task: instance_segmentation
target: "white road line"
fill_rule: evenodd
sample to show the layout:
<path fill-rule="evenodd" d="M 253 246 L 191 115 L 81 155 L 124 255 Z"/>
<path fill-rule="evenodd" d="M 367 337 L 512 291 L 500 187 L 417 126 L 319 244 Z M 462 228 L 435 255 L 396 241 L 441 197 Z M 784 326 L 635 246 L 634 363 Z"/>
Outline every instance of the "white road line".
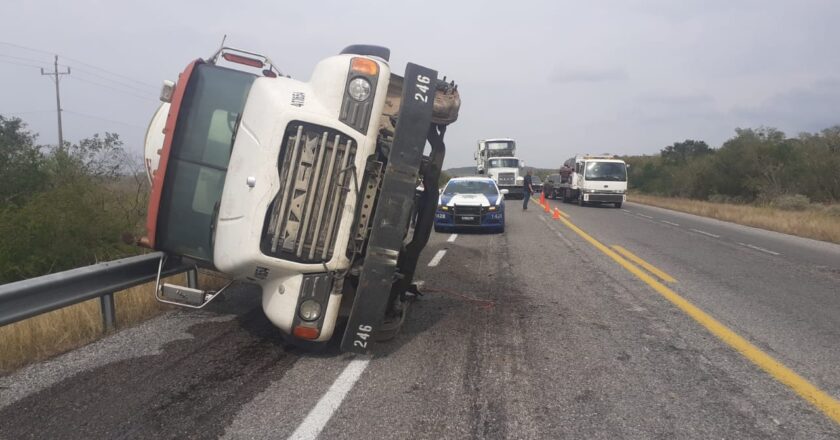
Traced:
<path fill-rule="evenodd" d="M 457 238 L 458 236 L 459 235 L 454 233 L 450 235 L 450 236 L 447 240 L 447 242 L 454 242 Z"/>
<path fill-rule="evenodd" d="M 438 265 L 444 256 L 446 252 L 446 250 L 439 250 L 428 264 L 429 267 L 434 267 Z"/>
<path fill-rule="evenodd" d="M 680 226 L 679 224 L 665 220 L 661 220 L 661 222 L 666 224 L 678 227 Z"/>
<path fill-rule="evenodd" d="M 369 364 L 371 358 L 358 358 L 351 361 L 313 408 L 288 439 L 293 440 L 316 439 L 325 426 L 339 407 L 347 394 L 358 380 Z"/>
<path fill-rule="evenodd" d="M 777 256 L 781 254 L 780 253 L 763 248 L 754 245 L 738 242 L 739 245 L 763 252 L 773 255 Z"/>
<path fill-rule="evenodd" d="M 635 214 L 641 217 L 649 219 L 653 219 L 653 217 L 643 214 L 639 213 Z"/>
<path fill-rule="evenodd" d="M 720 238 L 720 235 L 718 235 L 707 232 L 700 230 L 691 228 L 690 230 L 710 237 L 716 238 Z"/>
<path fill-rule="evenodd" d="M 623 212 L 632 213 L 632 211 L 627 209 L 621 209 Z"/>

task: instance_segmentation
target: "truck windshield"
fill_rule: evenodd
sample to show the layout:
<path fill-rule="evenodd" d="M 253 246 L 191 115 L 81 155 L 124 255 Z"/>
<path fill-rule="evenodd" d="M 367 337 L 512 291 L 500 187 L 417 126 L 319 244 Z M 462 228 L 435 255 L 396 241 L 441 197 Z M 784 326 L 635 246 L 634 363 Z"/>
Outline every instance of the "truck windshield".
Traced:
<path fill-rule="evenodd" d="M 519 159 L 493 159 L 489 161 L 489 168 L 519 168 Z"/>
<path fill-rule="evenodd" d="M 584 176 L 586 180 L 595 181 L 626 181 L 627 179 L 625 163 L 616 162 L 607 162 L 587 161 L 586 164 Z"/>
<path fill-rule="evenodd" d="M 486 148 L 486 157 L 490 157 L 511 156 L 515 155 L 515 143 L 512 141 L 497 141 L 493 142 L 486 142 L 485 146 Z"/>
<path fill-rule="evenodd" d="M 158 233 L 157 248 L 208 262 L 212 261 L 211 237 L 213 224 L 220 200 L 233 144 L 233 135 L 255 75 L 208 64 L 198 64 L 189 79 L 181 105 L 173 136 L 157 223 Z"/>
<path fill-rule="evenodd" d="M 444 195 L 467 194 L 482 194 L 486 196 L 498 196 L 498 191 L 495 185 L 491 181 L 471 180 L 462 180 L 460 181 L 450 181 L 444 191 Z"/>
<path fill-rule="evenodd" d="M 514 148 L 514 143 L 511 141 L 499 141 L 495 142 L 487 142 L 486 145 L 489 150 L 505 150 Z"/>

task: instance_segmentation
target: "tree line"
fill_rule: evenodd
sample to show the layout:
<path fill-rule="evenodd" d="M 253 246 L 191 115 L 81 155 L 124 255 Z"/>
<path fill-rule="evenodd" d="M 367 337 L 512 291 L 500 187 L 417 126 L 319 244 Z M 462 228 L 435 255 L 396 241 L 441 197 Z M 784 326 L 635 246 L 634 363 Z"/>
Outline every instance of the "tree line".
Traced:
<path fill-rule="evenodd" d="M 122 237 L 140 233 L 145 214 L 148 189 L 146 179 L 138 160 L 127 153 L 118 135 L 114 133 L 97 134 L 76 143 L 67 142 L 59 146 L 46 146 L 37 144 L 37 135 L 29 131 L 22 119 L 0 116 L 0 284 L 114 259 L 138 252 L 137 248 L 123 242 Z"/>
<path fill-rule="evenodd" d="M 724 202 L 768 204 L 772 205 L 781 201 L 799 201 L 798 205 L 806 205 L 811 202 L 827 204 L 840 202 L 840 126 L 835 126 L 816 133 L 803 133 L 795 137 L 787 137 L 783 132 L 773 128 L 737 129 L 734 137 L 715 150 L 702 141 L 687 140 L 669 145 L 653 156 L 630 156 L 624 158 L 629 165 L 629 184 L 631 188 L 644 193 Z"/>

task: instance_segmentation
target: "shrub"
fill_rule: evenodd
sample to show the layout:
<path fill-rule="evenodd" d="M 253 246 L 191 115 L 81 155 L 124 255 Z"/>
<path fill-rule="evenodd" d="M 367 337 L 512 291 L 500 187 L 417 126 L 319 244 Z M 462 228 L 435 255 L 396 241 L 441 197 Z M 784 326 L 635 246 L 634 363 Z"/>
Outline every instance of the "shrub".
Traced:
<path fill-rule="evenodd" d="M 779 209 L 793 211 L 802 211 L 808 208 L 810 204 L 810 200 L 807 196 L 800 194 L 794 194 L 792 195 L 784 195 L 774 198 L 770 203 L 771 206 Z"/>

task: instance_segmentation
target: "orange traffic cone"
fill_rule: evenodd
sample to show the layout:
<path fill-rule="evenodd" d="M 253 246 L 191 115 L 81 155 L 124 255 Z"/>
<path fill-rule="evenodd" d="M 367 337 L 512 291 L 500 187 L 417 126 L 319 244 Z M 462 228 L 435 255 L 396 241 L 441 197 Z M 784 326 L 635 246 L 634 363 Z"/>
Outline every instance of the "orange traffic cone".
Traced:
<path fill-rule="evenodd" d="M 545 205 L 546 203 L 545 195 L 544 192 L 541 192 L 540 199 L 540 205 Z"/>
<path fill-rule="evenodd" d="M 561 219 L 561 215 L 559 209 L 555 208 L 553 214 L 553 219 Z"/>
<path fill-rule="evenodd" d="M 551 212 L 551 210 L 548 203 L 543 204 L 545 212 Z"/>

